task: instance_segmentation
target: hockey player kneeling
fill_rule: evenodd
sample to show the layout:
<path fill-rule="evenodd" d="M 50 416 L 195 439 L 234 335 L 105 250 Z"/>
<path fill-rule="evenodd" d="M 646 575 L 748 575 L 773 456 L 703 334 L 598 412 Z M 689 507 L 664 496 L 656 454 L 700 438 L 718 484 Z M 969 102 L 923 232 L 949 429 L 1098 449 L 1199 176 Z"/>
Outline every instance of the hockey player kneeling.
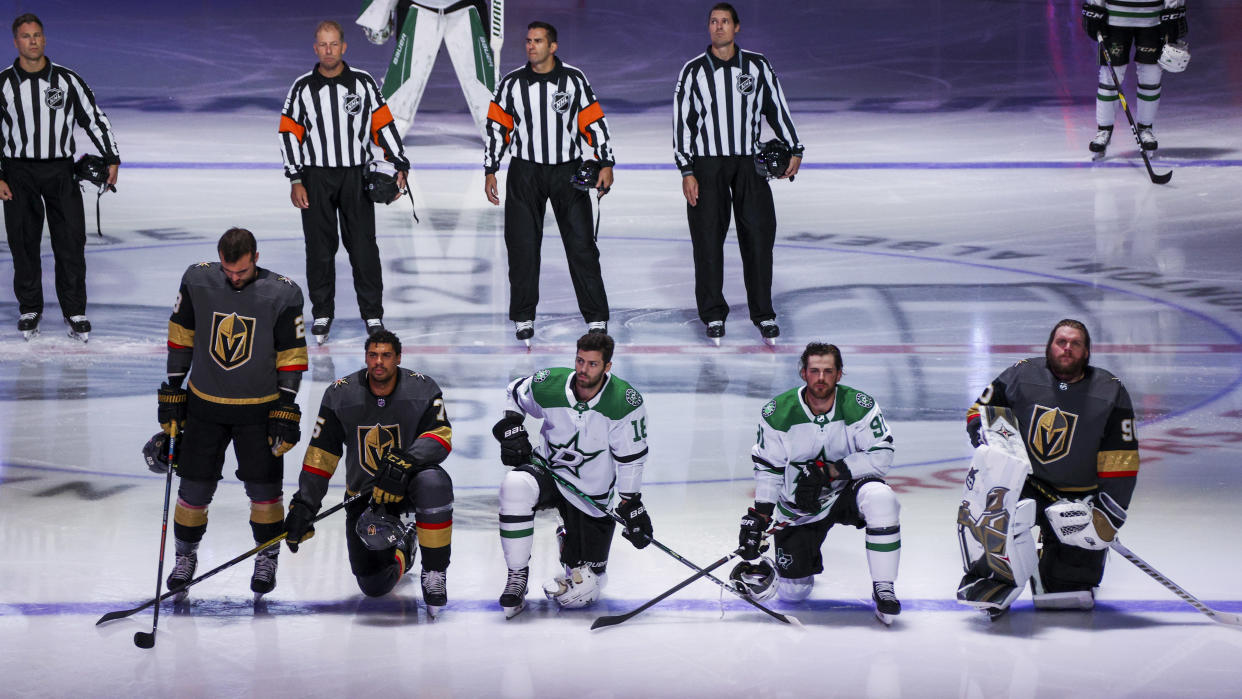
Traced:
<path fill-rule="evenodd" d="M 764 405 L 752 454 L 755 478 L 755 502 L 740 522 L 739 543 L 743 561 L 730 575 L 735 588 L 757 601 L 771 597 L 772 587 L 783 601 L 801 602 L 810 595 L 816 575 L 824 571 L 820 548 L 834 523 L 865 528 L 865 543 L 876 616 L 888 625 L 902 608 L 893 588 L 900 557 L 899 504 L 891 488 L 882 479 L 894 458 L 893 438 L 880 408 L 870 395 L 839 383 L 844 371 L 840 351 L 834 344 L 810 343 L 800 358 L 800 375 L 806 385 L 788 390 Z M 774 527 L 775 575 L 770 560 L 760 558 L 766 532 Z"/>
<path fill-rule="evenodd" d="M 500 537 L 509 576 L 498 602 L 508 619 L 524 610 L 536 510 L 555 508 L 563 524 L 557 531 L 563 573 L 544 584 L 544 594 L 563 608 L 583 608 L 598 600 L 605 583 L 605 573 L 616 522 L 604 512 L 616 494 L 616 512 L 625 523 L 622 535 L 639 549 L 647 546 L 654 531 L 640 493 L 643 469 L 647 454 L 645 409 L 641 394 L 626 382 L 609 374 L 614 343 L 607 334 L 589 333 L 578 339 L 575 369 L 560 368 L 544 369 L 508 384 L 505 416 L 493 427 L 493 434 L 500 443 L 502 463 L 513 468 L 503 478 L 499 496 Z M 526 416 L 543 419 L 542 444 L 533 449 L 523 423 Z"/>

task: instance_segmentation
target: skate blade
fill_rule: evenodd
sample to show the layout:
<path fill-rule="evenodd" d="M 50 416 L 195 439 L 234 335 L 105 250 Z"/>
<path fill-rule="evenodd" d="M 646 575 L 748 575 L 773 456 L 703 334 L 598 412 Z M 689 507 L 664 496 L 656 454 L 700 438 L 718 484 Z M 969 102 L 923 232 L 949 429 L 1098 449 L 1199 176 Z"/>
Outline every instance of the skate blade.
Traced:
<path fill-rule="evenodd" d="M 1092 158 L 1093 162 L 1099 162 L 1105 160 L 1107 154 L 1106 151 L 1101 151 L 1097 152 L 1092 152 Z"/>
<path fill-rule="evenodd" d="M 886 626 L 891 626 L 893 622 L 896 615 L 891 615 L 883 613 L 876 609 L 874 612 L 877 619 Z"/>
<path fill-rule="evenodd" d="M 89 340 L 89 333 L 76 333 L 72 331 L 68 331 L 68 337 L 83 342 L 85 345 Z"/>
<path fill-rule="evenodd" d="M 512 607 L 502 607 L 505 615 L 506 619 L 512 619 L 523 611 L 526 607 L 526 601 L 524 600 L 516 606 Z"/>
<path fill-rule="evenodd" d="M 28 331 L 23 331 L 24 340 L 29 341 L 33 338 L 39 335 L 39 329 Z"/>
<path fill-rule="evenodd" d="M 721 344 L 722 338 L 709 338 L 709 340 L 713 345 L 717 347 L 721 346 Z"/>
<path fill-rule="evenodd" d="M 765 344 L 770 347 L 775 347 L 777 344 L 777 338 L 762 338 Z"/>
<path fill-rule="evenodd" d="M 426 612 L 429 619 L 434 620 L 438 618 L 440 614 L 444 607 L 440 606 L 425 605 Z"/>
<path fill-rule="evenodd" d="M 316 339 L 317 345 L 322 345 L 326 343 L 328 339 L 328 335 L 315 335 Z"/>

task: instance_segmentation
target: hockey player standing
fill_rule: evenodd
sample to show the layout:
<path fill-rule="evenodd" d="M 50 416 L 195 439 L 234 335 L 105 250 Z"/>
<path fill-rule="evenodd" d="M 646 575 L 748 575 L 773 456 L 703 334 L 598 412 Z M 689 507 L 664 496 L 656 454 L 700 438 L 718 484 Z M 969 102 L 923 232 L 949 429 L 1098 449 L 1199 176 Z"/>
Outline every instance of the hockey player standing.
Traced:
<path fill-rule="evenodd" d="M 506 180 L 505 221 L 505 242 L 508 255 L 510 294 L 510 319 L 515 322 L 515 336 L 530 345 L 539 293 L 540 252 L 546 204 L 550 201 L 560 232 L 578 305 L 590 332 L 606 333 L 609 310 L 592 223 L 592 210 L 589 194 L 572 186 L 570 181 L 580 167 L 584 147 L 592 147 L 600 169 L 595 186 L 602 196 L 613 186 L 613 155 L 604 113 L 583 73 L 557 58 L 558 36 L 554 26 L 538 21 L 530 23 L 526 37 L 527 65 L 504 76 L 489 107 L 485 153 L 485 196 L 494 205 L 500 205 L 496 174 L 505 151 L 513 153 Z"/>
<path fill-rule="evenodd" d="M 395 48 L 382 84 L 382 94 L 392 112 L 397 133 L 403 137 L 412 125 L 441 44 L 446 46 L 471 115 L 480 134 L 484 136 L 488 105 L 495 87 L 495 58 L 488 42 L 488 16 L 484 0 L 364 0 L 363 9 L 356 21 L 364 30 L 369 41 L 381 46 L 396 32 Z"/>
<path fill-rule="evenodd" d="M 1009 409 L 1029 463 L 1011 519 L 1039 526 L 1044 544 L 1034 571 L 1034 542 L 1017 530 L 1010 538 L 1015 550 L 1005 552 L 1010 561 L 1033 563 L 996 574 L 988 559 L 967 554 L 968 569 L 958 591 L 958 599 L 998 615 L 1004 612 L 1032 577 L 1036 609 L 1092 609 L 1095 590 L 1102 578 L 1109 543 L 1126 518 L 1140 463 L 1131 399 L 1120 380 L 1106 370 L 1090 365 L 1090 335 L 1084 323 L 1067 318 L 1057 323 L 1050 334 L 1044 356 L 1021 360 L 994 379 L 967 413 L 967 429 L 973 446 L 984 449 L 1002 446 L 985 441 L 980 414 L 984 410 Z M 973 461 L 969 478 L 984 479 L 988 472 Z M 999 502 L 987 511 L 969 513 L 973 519 L 999 514 Z M 1019 516 L 1027 501 L 1034 503 L 1033 516 Z M 974 489 L 986 490 L 1003 484 L 979 483 Z M 967 520 L 965 529 L 980 531 Z"/>
<path fill-rule="evenodd" d="M 166 584 L 170 591 L 183 587 L 194 575 L 197 561 L 196 550 L 207 528 L 208 508 L 222 473 L 226 449 L 231 442 L 238 466 L 236 473 L 250 500 L 250 523 L 255 543 L 265 542 L 284 532 L 282 497 L 283 455 L 299 441 L 301 414 L 295 399 L 308 361 L 304 329 L 302 292 L 294 281 L 258 266 L 257 244 L 251 231 L 232 227 L 218 241 L 219 262 L 203 262 L 190 266 L 184 274 L 168 325 L 167 381 L 158 389 L 159 421 L 167 434 L 181 435 L 177 445 L 180 482 L 174 518 L 176 562 Z M 273 546 L 257 554 L 250 588 L 258 596 L 274 589 L 279 547 Z"/>
<path fill-rule="evenodd" d="M 501 445 L 501 462 L 514 468 L 504 476 L 500 489 L 500 539 L 509 574 L 499 602 L 508 619 L 524 609 L 536 510 L 556 508 L 563 522 L 560 558 L 566 572 L 544 585 L 545 595 L 567 609 L 592 605 L 600 596 L 616 521 L 603 513 L 617 493 L 616 513 L 627 523 L 621 534 L 638 549 L 647 546 L 654 530 L 640 494 L 647 451 L 645 409 L 642 396 L 626 382 L 610 374 L 614 342 L 607 334 L 589 333 L 578 339 L 575 368 L 550 368 L 512 381 L 507 388 L 505 415 L 492 430 Z M 522 423 L 527 415 L 542 420 L 543 443 L 534 451 Z M 573 485 L 581 494 L 567 487 L 551 474 Z"/>
<path fill-rule="evenodd" d="M 14 266 L 13 288 L 19 307 L 18 328 L 28 340 L 37 333 L 44 308 L 40 253 L 45 213 L 55 262 L 55 289 L 70 336 L 86 342 L 92 327 L 86 314 L 85 221 L 81 191 L 74 179 L 74 128 L 82 126 L 107 164 L 107 186 L 116 184 L 120 162 L 116 139 L 111 126 L 86 83 L 74 71 L 50 61 L 44 54 L 45 38 L 40 18 L 29 13 L 18 16 L 12 26 L 15 46 L 19 54 L 12 66 L 0 71 L 0 200 L 4 201 L 4 221 Z"/>
<path fill-rule="evenodd" d="M 370 492 L 346 505 L 346 539 L 351 568 L 361 591 L 371 597 L 389 593 L 412 564 L 419 543 L 423 552 L 421 586 L 428 615 L 434 618 L 447 603 L 446 573 L 450 557 L 453 499 L 451 478 L 441 465 L 452 449 L 452 432 L 440 387 L 433 378 L 400 366 L 402 347 L 399 338 L 387 330 L 370 335 L 365 342 L 366 367 L 334 382 L 325 390 L 312 438 L 305 453 L 298 491 L 291 500 L 286 525 L 289 550 L 296 552 L 300 543 L 313 534 L 312 521 L 321 506 L 329 481 L 344 456 L 346 467 L 347 494 Z M 399 517 L 406 512 L 415 513 L 416 529 L 403 525 Z"/>
<path fill-rule="evenodd" d="M 772 304 L 773 260 L 776 220 L 772 193 L 765 177 L 757 172 L 754 157 L 761 130 L 761 117 L 766 119 L 778 138 L 790 148 L 792 157 L 781 178 L 792 177 L 798 172 L 803 154 L 779 81 L 764 55 L 740 49 L 734 40 L 741 27 L 736 10 L 728 3 L 716 3 L 709 13 L 710 48 L 703 54 L 686 63 L 679 76 L 674 99 L 674 146 L 676 166 L 680 169 L 693 250 L 696 301 L 699 318 L 706 326 L 706 336 L 718 344 L 724 335 L 729 306 L 723 295 L 723 250 L 732 208 L 735 213 L 750 319 L 758 327 L 765 342 L 773 343 L 780 334 Z"/>
<path fill-rule="evenodd" d="M 281 116 L 279 129 L 285 173 L 291 183 L 291 202 L 300 209 L 307 254 L 306 268 L 313 319 L 312 333 L 321 344 L 327 339 L 335 312 L 335 256 L 338 245 L 338 216 L 341 239 L 349 256 L 359 309 L 369 335 L 383 329 L 382 268 L 376 237 L 374 204 L 366 193 L 365 177 L 372 160 L 370 142 L 382 147 L 386 160 L 395 166 L 398 190 L 404 190 L 409 164 L 389 110 L 370 75 L 347 65 L 342 59 L 347 47 L 339 23 L 324 20 L 316 27 L 314 49 L 319 60 L 314 69 L 298 78 L 290 89 Z"/>
<path fill-rule="evenodd" d="M 865 544 L 877 617 L 888 625 L 901 608 L 894 590 L 900 555 L 899 504 L 893 490 L 883 480 L 894 459 L 894 440 L 880 408 L 872 396 L 838 382 L 844 374 L 841 353 L 835 345 L 810 342 L 801 355 L 799 375 L 806 384 L 780 394 L 763 406 L 752 456 L 755 476 L 755 504 L 741 520 L 739 540 L 744 560 L 760 559 L 763 534 L 775 523 L 775 591 L 784 601 L 799 602 L 810 596 L 815 576 L 824 570 L 820 549 L 830 528 L 836 523 L 865 529 Z M 771 579 L 771 564 L 766 558 L 756 563 L 739 563 L 732 577 Z M 771 587 L 759 586 L 748 590 L 754 599 L 771 597 Z"/>
<path fill-rule="evenodd" d="M 1124 2 L 1120 0 L 1085 0 L 1082 7 L 1082 26 L 1093 42 L 1102 34 L 1104 38 L 1099 50 L 1108 51 L 1120 82 L 1124 81 L 1132 46 L 1134 50 L 1137 80 L 1137 100 L 1135 116 L 1139 139 L 1144 150 L 1154 151 L 1159 146 L 1153 128 L 1161 94 L 1163 54 L 1169 51 L 1178 52 L 1188 57 L 1179 41 L 1187 34 L 1185 0 L 1141 0 Z M 1098 56 L 1099 72 L 1096 100 L 1097 133 L 1088 146 L 1091 152 L 1103 154 L 1109 144 L 1113 131 L 1119 86 L 1115 85 L 1105 58 L 1102 54 Z"/>

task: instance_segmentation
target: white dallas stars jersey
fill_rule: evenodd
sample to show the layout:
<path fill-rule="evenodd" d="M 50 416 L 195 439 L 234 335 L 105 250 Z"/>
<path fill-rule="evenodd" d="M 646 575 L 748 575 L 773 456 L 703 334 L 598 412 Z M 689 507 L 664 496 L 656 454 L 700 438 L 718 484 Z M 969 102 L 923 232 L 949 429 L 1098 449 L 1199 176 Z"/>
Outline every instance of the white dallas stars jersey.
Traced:
<path fill-rule="evenodd" d="M 846 480 L 833 481 L 831 492 L 826 489 L 818 512 L 806 513 L 794 507 L 794 490 L 804 468 L 811 463 L 844 460 L 853 479 L 885 476 L 894 458 L 893 439 L 880 408 L 869 394 L 838 384 L 833 409 L 829 414 L 815 415 L 804 400 L 801 387 L 789 390 L 765 404 L 762 410 L 756 443 L 752 450 L 756 483 L 755 501 L 777 503 L 777 519 L 809 521 L 823 519 L 839 493 L 848 484 Z"/>
<path fill-rule="evenodd" d="M 642 396 L 626 382 L 614 376 L 606 375 L 604 387 L 589 401 L 581 402 L 573 394 L 574 371 L 567 368 L 541 369 L 532 376 L 516 379 L 507 388 L 507 409 L 545 420 L 540 432 L 544 443 L 535 447 L 535 451 L 555 473 L 591 497 L 602 508 L 607 506 L 615 490 L 624 493 L 640 493 L 643 468 L 648 451 L 646 440 L 646 414 Z M 580 498 L 557 483 L 563 495 L 580 510 L 594 517 L 603 515 L 581 502 Z"/>

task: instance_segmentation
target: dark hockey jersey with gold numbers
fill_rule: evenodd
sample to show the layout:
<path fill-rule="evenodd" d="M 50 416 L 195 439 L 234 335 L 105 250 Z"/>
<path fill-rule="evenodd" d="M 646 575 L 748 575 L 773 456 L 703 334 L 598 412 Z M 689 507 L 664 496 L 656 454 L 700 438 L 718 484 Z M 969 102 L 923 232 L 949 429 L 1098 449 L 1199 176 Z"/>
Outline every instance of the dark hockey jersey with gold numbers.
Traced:
<path fill-rule="evenodd" d="M 168 352 L 192 352 L 188 381 L 191 413 L 224 423 L 260 422 L 266 420 L 270 405 L 278 396 L 278 372 L 305 372 L 308 362 L 303 315 L 303 294 L 297 283 L 260 267 L 254 281 L 238 291 L 231 286 L 218 262 L 201 262 L 188 268 L 182 278 L 179 293 L 168 324 Z"/>
<path fill-rule="evenodd" d="M 398 366 L 396 387 L 388 396 L 376 396 L 370 389 L 366 370 L 362 369 L 330 384 L 325 391 L 311 440 L 306 452 L 299 481 L 299 496 L 314 508 L 319 506 L 342 457 L 346 465 L 346 487 L 352 494 L 370 488 L 385 451 L 394 446 L 410 452 L 418 465 L 438 464 L 446 458 L 452 449 L 452 432 L 441 390 L 433 378 Z"/>
<path fill-rule="evenodd" d="M 1118 378 L 1104 369 L 1088 366 L 1083 379 L 1074 383 L 1063 382 L 1049 370 L 1043 356 L 1020 361 L 1003 372 L 989 385 L 967 414 L 967 421 L 978 420 L 980 406 L 1009 407 L 1017 417 L 1035 477 L 1064 492 L 1087 494 L 1098 489 L 1109 494 L 1123 507 L 1129 506 L 1139 468 L 1139 455 L 1133 408 L 1128 392 Z"/>

